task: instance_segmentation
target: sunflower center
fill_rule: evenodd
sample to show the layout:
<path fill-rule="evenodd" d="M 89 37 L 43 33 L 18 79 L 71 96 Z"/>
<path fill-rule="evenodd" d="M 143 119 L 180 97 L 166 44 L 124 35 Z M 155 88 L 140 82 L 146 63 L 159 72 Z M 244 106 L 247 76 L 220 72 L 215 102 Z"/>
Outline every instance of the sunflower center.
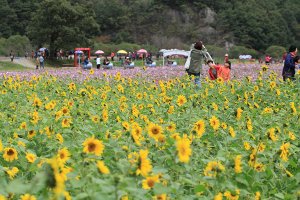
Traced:
<path fill-rule="evenodd" d="M 65 154 L 64 153 L 60 153 L 60 158 L 63 159 L 65 158 Z"/>
<path fill-rule="evenodd" d="M 90 152 L 94 152 L 96 148 L 96 145 L 93 143 L 89 143 L 88 146 L 88 151 Z"/>
<path fill-rule="evenodd" d="M 159 134 L 159 130 L 156 128 L 152 128 L 152 133 L 155 135 Z"/>
<path fill-rule="evenodd" d="M 149 179 L 147 182 L 148 186 L 152 188 L 152 186 L 153 188 L 155 183 L 154 180 L 150 179 Z"/>
<path fill-rule="evenodd" d="M 14 155 L 14 151 L 11 149 L 9 149 L 7 153 L 7 155 L 11 156 Z"/>

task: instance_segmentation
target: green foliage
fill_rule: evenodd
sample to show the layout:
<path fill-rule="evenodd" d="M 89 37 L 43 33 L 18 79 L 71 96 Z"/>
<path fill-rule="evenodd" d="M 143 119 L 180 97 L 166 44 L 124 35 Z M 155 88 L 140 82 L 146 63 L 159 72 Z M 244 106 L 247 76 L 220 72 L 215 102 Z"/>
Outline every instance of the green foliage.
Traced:
<path fill-rule="evenodd" d="M 30 68 L 27 68 L 23 66 L 9 61 L 10 62 L 0 61 L 0 71 L 19 71 L 30 70 Z"/>
<path fill-rule="evenodd" d="M 300 24 L 300 8 L 297 0 L 288 0 L 284 1 L 274 0 L 255 0 L 243 1 L 235 0 L 227 1 L 217 0 L 213 1 L 205 0 L 176 1 L 172 0 L 130 0 L 60 0 L 56 1 L 50 0 L 41 1 L 37 0 L 0 0 L 0 37 L 7 38 L 12 35 L 28 35 L 35 46 L 47 45 L 52 52 L 57 48 L 72 49 L 76 46 L 84 46 L 93 44 L 90 39 L 100 35 L 109 38 L 109 42 L 119 44 L 123 42 L 150 45 L 160 48 L 185 48 L 200 38 L 207 44 L 212 44 L 223 46 L 225 42 L 248 47 L 259 51 L 263 51 L 272 44 L 287 47 L 292 44 L 300 47 Z"/>
<path fill-rule="evenodd" d="M 284 47 L 280 46 L 271 46 L 268 48 L 267 49 L 265 53 L 269 55 L 274 58 L 278 58 L 277 59 L 282 57 L 282 56 L 286 51 L 286 49 Z"/>
<path fill-rule="evenodd" d="M 51 57 L 55 51 L 60 48 L 67 49 L 72 49 L 76 46 L 86 45 L 90 44 L 89 38 L 97 33 L 98 33 L 98 24 L 94 20 L 94 13 L 88 8 L 80 5 L 76 5 L 72 6 L 69 1 L 65 0 L 48 0 L 41 2 L 40 6 L 33 18 L 30 24 L 28 29 L 28 33 L 34 44 L 38 46 L 47 45 L 49 46 Z"/>
<path fill-rule="evenodd" d="M 208 50 L 212 57 L 224 57 L 225 53 L 226 53 L 226 49 L 215 45 L 206 45 L 207 50 Z"/>
<path fill-rule="evenodd" d="M 16 54 L 14 55 L 22 55 L 22 56 L 26 53 L 24 52 L 29 52 L 33 49 L 32 48 L 30 41 L 26 36 L 14 35 L 12 37 L 11 35 L 8 39 L 2 38 L 0 38 L 0 55 L 5 55 L 5 56 L 9 55 L 10 51 L 12 51 Z"/>
<path fill-rule="evenodd" d="M 256 58 L 260 55 L 259 54 L 256 50 L 247 48 L 243 46 L 234 46 L 230 48 L 229 53 L 231 58 L 239 58 L 239 55 L 250 55 L 254 58 Z"/>
<path fill-rule="evenodd" d="M 13 27 L 15 22 L 18 21 L 15 19 L 17 19 L 16 15 L 11 7 L 9 7 L 8 2 L 7 0 L 0 0 L 0 21 L 0 37 L 8 37 L 14 33 Z"/>

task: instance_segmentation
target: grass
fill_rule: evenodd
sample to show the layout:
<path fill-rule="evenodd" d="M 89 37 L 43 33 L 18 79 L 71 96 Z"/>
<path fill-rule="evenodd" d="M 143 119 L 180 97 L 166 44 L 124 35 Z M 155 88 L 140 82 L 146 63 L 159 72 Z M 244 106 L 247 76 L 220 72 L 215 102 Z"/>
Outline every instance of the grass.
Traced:
<path fill-rule="evenodd" d="M 25 67 L 21 65 L 7 61 L 0 61 L 0 71 L 26 71 L 31 69 L 26 67 Z"/>

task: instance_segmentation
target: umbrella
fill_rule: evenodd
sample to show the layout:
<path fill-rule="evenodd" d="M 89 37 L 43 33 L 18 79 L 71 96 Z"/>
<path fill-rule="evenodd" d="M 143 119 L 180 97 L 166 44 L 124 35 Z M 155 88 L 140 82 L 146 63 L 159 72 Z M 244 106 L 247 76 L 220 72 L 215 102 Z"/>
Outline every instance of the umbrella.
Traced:
<path fill-rule="evenodd" d="M 121 54 L 127 54 L 127 51 L 123 50 L 120 50 L 116 53 Z"/>
<path fill-rule="evenodd" d="M 141 49 L 136 52 L 140 54 L 147 53 L 147 50 L 143 49 Z"/>
<path fill-rule="evenodd" d="M 101 50 L 98 50 L 94 53 L 97 54 L 103 54 L 105 53 Z"/>
<path fill-rule="evenodd" d="M 42 52 L 47 48 L 43 47 L 38 50 Z"/>

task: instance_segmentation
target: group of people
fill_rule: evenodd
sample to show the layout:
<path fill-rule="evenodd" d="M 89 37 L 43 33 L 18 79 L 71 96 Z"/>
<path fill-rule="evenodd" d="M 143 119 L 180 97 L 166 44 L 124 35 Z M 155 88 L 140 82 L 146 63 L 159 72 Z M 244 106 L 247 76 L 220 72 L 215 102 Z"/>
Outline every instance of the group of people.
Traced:
<path fill-rule="evenodd" d="M 211 80 L 215 80 L 220 78 L 224 81 L 230 80 L 231 63 L 228 58 L 228 54 L 225 55 L 224 64 L 225 65 L 215 64 L 207 50 L 201 41 L 199 41 L 192 45 L 190 50 L 190 54 L 185 64 L 185 69 L 189 76 L 194 76 L 195 84 L 200 87 L 201 85 L 200 79 L 200 75 L 202 68 L 202 60 L 204 59 L 209 67 L 208 75 Z M 285 81 L 288 79 L 295 80 L 296 65 L 300 63 L 300 58 L 297 54 L 297 50 L 296 46 L 292 46 L 289 48 L 289 52 L 286 56 L 284 61 L 284 65 L 282 73 L 283 79 Z M 270 64 L 271 57 L 266 58 L 266 64 Z"/>
<path fill-rule="evenodd" d="M 190 53 L 185 64 L 185 69 L 189 76 L 194 76 L 195 80 L 195 84 L 200 87 L 201 86 L 200 77 L 201 72 L 202 68 L 202 60 L 204 59 L 209 67 L 209 72 L 208 70 L 209 77 L 211 80 L 215 80 L 219 78 L 224 79 L 222 80 L 226 81 L 230 80 L 231 62 L 229 61 L 228 54 L 225 55 L 224 64 L 225 65 L 215 64 L 214 62 L 207 50 L 201 41 L 197 42 L 191 46 Z"/>

